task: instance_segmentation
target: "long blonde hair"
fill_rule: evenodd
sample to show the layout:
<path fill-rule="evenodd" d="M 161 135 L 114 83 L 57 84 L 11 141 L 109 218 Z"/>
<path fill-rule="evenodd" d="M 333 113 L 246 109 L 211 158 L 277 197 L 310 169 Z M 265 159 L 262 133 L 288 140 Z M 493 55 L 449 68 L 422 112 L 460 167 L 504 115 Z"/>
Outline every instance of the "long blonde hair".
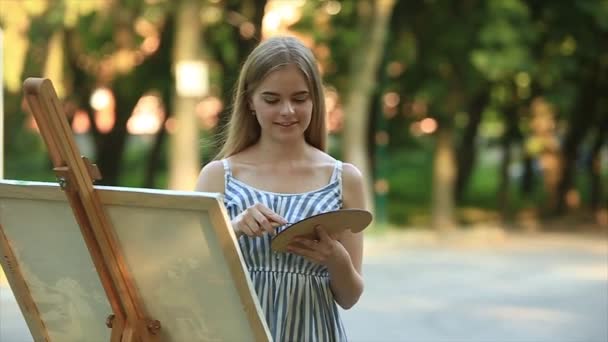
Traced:
<path fill-rule="evenodd" d="M 326 114 L 324 94 L 320 75 L 312 52 L 294 37 L 273 37 L 259 44 L 248 56 L 241 70 L 234 94 L 231 116 L 224 134 L 223 145 L 216 159 L 225 158 L 238 153 L 255 144 L 261 136 L 261 128 L 255 115 L 252 114 L 248 104 L 254 91 L 268 74 L 277 69 L 291 64 L 295 65 L 302 73 L 306 79 L 313 103 L 313 110 L 310 124 L 304 133 L 306 142 L 320 150 L 325 151 L 327 138 L 326 125 Z"/>

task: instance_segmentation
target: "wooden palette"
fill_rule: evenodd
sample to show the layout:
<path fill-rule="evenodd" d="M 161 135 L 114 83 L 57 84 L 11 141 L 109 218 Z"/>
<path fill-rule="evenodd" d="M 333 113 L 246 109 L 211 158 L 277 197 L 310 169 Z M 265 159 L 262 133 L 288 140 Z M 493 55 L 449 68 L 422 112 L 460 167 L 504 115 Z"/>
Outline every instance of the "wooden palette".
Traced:
<path fill-rule="evenodd" d="M 293 224 L 279 233 L 272 239 L 271 246 L 272 250 L 279 252 L 285 252 L 289 243 L 296 237 L 306 237 L 314 239 L 319 239 L 314 227 L 321 226 L 330 234 L 338 234 L 349 228 L 354 233 L 360 232 L 369 226 L 372 220 L 372 214 L 368 211 L 360 209 L 341 209 L 324 213 L 309 217 Z"/>

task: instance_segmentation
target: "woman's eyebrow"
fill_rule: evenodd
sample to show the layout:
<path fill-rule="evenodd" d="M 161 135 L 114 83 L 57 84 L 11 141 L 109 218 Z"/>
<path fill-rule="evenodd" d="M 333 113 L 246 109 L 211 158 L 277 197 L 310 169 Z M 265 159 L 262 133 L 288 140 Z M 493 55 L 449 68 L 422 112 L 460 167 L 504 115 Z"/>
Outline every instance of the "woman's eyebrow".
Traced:
<path fill-rule="evenodd" d="M 280 96 L 280 94 L 278 93 L 273 92 L 269 91 L 265 91 L 261 93 L 261 95 L 272 96 Z M 301 90 L 303 91 L 298 91 L 292 94 L 292 96 L 303 95 L 307 95 L 309 92 L 306 90 Z"/>

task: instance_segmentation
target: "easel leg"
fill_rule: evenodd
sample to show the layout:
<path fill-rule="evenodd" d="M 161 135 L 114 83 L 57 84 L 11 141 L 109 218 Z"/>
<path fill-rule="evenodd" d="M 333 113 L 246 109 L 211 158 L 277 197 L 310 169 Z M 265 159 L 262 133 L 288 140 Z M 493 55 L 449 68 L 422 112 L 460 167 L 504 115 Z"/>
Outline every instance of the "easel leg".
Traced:
<path fill-rule="evenodd" d="M 122 331 L 122 337 L 121 342 L 137 342 L 134 332 L 135 332 L 133 328 L 128 326 Z"/>
<path fill-rule="evenodd" d="M 113 342 L 121 342 L 124 330 L 124 321 L 116 318 L 113 318 L 111 324 L 111 336 L 110 341 Z"/>

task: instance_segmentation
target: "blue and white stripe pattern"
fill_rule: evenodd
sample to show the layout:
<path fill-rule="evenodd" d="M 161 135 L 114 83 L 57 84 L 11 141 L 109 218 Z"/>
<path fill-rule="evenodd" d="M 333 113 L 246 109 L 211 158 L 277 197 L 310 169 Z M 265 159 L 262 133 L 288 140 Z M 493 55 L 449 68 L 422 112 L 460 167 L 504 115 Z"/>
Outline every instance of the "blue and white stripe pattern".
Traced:
<path fill-rule="evenodd" d="M 260 237 L 240 236 L 239 244 L 252 281 L 274 341 L 347 341 L 346 334 L 330 288 L 328 271 L 325 267 L 311 262 L 300 256 L 294 254 L 273 252 L 270 247 L 271 238 L 267 233 Z M 233 177 L 229 162 L 224 158 L 225 180 L 225 194 L 224 203 L 231 220 L 253 204 L 260 202 L 290 222 L 296 222 L 309 216 L 342 208 L 342 162 L 337 161 L 329 184 L 319 189 L 305 193 L 291 194 L 275 193 L 254 188 Z M 289 226 L 278 228 L 279 232 Z"/>

